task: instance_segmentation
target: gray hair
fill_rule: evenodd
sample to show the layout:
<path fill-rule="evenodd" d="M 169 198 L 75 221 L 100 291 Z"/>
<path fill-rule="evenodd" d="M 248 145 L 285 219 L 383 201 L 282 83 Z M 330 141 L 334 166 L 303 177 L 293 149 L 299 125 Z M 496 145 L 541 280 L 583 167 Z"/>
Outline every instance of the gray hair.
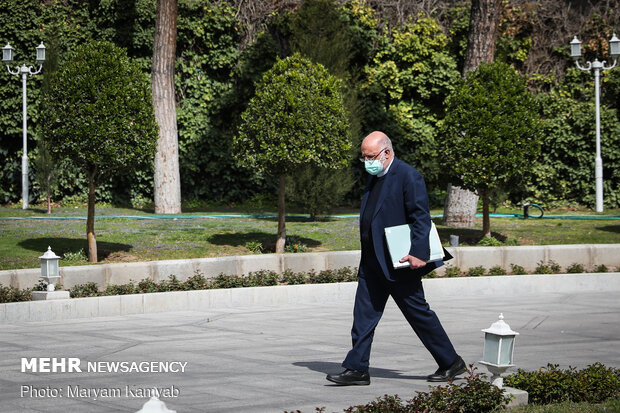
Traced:
<path fill-rule="evenodd" d="M 385 147 L 390 149 L 390 151 L 394 152 L 393 149 L 392 143 L 390 139 L 386 134 L 384 138 L 382 141 L 381 146 Z"/>

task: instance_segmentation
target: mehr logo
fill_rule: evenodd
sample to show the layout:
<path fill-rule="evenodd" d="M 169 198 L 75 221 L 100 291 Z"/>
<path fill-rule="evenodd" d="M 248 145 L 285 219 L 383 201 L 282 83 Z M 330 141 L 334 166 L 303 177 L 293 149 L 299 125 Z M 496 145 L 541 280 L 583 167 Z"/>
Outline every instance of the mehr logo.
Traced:
<path fill-rule="evenodd" d="M 39 358 L 21 358 L 21 372 L 61 373 L 70 372 L 83 372 L 80 368 L 80 358 L 57 358 L 41 357 Z"/>

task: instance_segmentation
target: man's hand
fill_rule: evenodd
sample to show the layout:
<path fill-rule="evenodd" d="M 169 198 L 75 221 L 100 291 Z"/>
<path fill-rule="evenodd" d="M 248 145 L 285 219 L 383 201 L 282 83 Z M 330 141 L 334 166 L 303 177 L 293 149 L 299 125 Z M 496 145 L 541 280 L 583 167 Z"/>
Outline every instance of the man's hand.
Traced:
<path fill-rule="evenodd" d="M 423 267 L 426 265 L 426 261 L 420 259 L 416 257 L 409 255 L 407 255 L 398 261 L 402 263 L 408 261 L 411 269 L 415 269 Z"/>

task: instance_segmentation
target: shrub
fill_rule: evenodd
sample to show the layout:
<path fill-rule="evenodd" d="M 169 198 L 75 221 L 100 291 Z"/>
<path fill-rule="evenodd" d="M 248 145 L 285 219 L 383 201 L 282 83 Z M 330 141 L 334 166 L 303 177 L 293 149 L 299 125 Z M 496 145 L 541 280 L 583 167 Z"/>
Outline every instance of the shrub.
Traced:
<path fill-rule="evenodd" d="M 40 279 L 36 285 L 32 288 L 32 291 L 46 291 L 47 289 L 47 283 L 42 279 Z M 57 288 L 60 289 L 60 287 Z"/>
<path fill-rule="evenodd" d="M 552 260 L 548 262 L 551 269 L 552 273 L 562 273 L 562 269 L 560 265 L 556 262 Z"/>
<path fill-rule="evenodd" d="M 499 266 L 495 266 L 489 269 L 489 275 L 495 276 L 502 275 L 506 275 L 507 273 L 505 269 L 503 267 Z"/>
<path fill-rule="evenodd" d="M 445 390 L 441 390 L 437 388 L 428 393 L 420 393 L 413 399 L 409 403 L 410 410 L 423 412 L 430 411 L 434 412 L 475 413 L 479 413 L 495 411 L 502 405 L 510 401 L 511 397 L 503 394 L 503 391 L 489 382 L 484 380 L 485 375 L 475 373 L 476 368 L 470 365 L 469 376 L 465 376 L 465 384 L 459 384 L 449 383 Z M 427 403 L 428 399 L 432 403 Z"/>
<path fill-rule="evenodd" d="M 144 279 L 137 283 L 136 292 L 143 293 L 149 293 L 160 292 L 159 287 L 153 280 L 149 279 Z"/>
<path fill-rule="evenodd" d="M 486 271 L 486 269 L 482 266 L 475 266 L 477 267 L 470 268 L 467 272 L 467 276 L 473 277 L 477 277 L 485 275 Z"/>
<path fill-rule="evenodd" d="M 333 277 L 331 273 L 327 272 L 321 272 L 317 274 L 315 270 L 311 270 L 308 274 L 308 283 L 312 284 L 325 283 L 332 283 L 333 281 Z"/>
<path fill-rule="evenodd" d="M 560 265 L 555 262 L 555 261 L 552 260 L 547 263 L 540 261 L 537 266 L 535 270 L 536 275 L 537 274 L 553 274 L 560 273 L 562 269 L 561 269 Z"/>
<path fill-rule="evenodd" d="M 209 282 L 205 278 L 200 272 L 196 270 L 193 276 L 187 279 L 184 283 L 184 290 L 198 290 L 205 289 L 209 288 Z"/>
<path fill-rule="evenodd" d="M 289 269 L 286 269 L 282 274 L 280 278 L 282 282 L 289 285 L 304 284 L 306 283 L 308 278 L 307 274 L 303 273 L 295 273 Z"/>
<path fill-rule="evenodd" d="M 125 295 L 132 294 L 136 293 L 136 287 L 132 281 L 126 284 L 116 285 L 107 285 L 104 295 Z"/>
<path fill-rule="evenodd" d="M 430 392 L 418 392 L 416 397 L 404 403 L 398 395 L 385 395 L 365 405 L 353 406 L 344 411 L 351 413 L 410 413 L 416 412 L 440 413 L 481 413 L 494 411 L 499 409 L 501 405 L 510 401 L 511 397 L 503 394 L 503 390 L 484 380 L 485 375 L 475 373 L 476 368 L 470 365 L 469 376 L 465 376 L 465 383 L 457 384 L 450 382 L 445 386 L 434 387 Z"/>
<path fill-rule="evenodd" d="M 277 285 L 279 280 L 279 275 L 273 271 L 268 271 L 263 270 L 256 272 L 251 272 L 248 276 L 248 281 L 249 285 L 254 286 L 270 286 Z"/>
<path fill-rule="evenodd" d="M 609 368 L 598 362 L 590 366 L 575 373 L 571 394 L 573 401 L 577 402 L 600 403 L 610 398 L 620 396 L 620 369 Z"/>
<path fill-rule="evenodd" d="M 596 363 L 582 370 L 578 371 L 571 367 L 565 370 L 559 369 L 557 365 L 548 364 L 546 368 L 542 368 L 533 372 L 527 372 L 519 369 L 517 373 L 508 376 L 505 380 L 506 385 L 528 391 L 530 403 L 539 404 L 545 404 L 556 403 L 565 401 L 599 403 L 611 397 L 615 397 L 620 394 L 620 370 L 606 367 L 600 363 Z"/>
<path fill-rule="evenodd" d="M 595 268 L 595 272 L 607 272 L 609 271 L 607 267 L 603 264 L 599 265 Z"/>
<path fill-rule="evenodd" d="M 73 288 L 69 289 L 70 295 L 72 298 L 100 296 L 102 294 L 99 290 L 98 286 L 96 282 L 87 282 L 89 283 L 75 285 Z"/>
<path fill-rule="evenodd" d="M 285 252 L 293 253 L 304 252 L 308 251 L 307 250 L 307 246 L 301 242 L 301 239 L 297 236 L 290 236 L 286 238 Z"/>
<path fill-rule="evenodd" d="M 336 270 L 331 270 L 334 274 L 334 282 L 346 282 L 357 281 L 357 271 L 349 267 L 344 267 Z"/>
<path fill-rule="evenodd" d="M 242 277 L 234 275 L 234 276 L 221 273 L 212 280 L 211 285 L 215 288 L 232 288 L 247 287 L 246 283 L 247 281 L 246 277 Z"/>
<path fill-rule="evenodd" d="M 540 261 L 535 269 L 535 273 L 538 274 L 551 274 L 551 270 L 549 266 L 542 261 Z"/>
<path fill-rule="evenodd" d="M 479 246 L 502 246 L 503 244 L 502 242 L 497 239 L 493 237 L 484 237 L 476 244 Z"/>
<path fill-rule="evenodd" d="M 460 268 L 458 267 L 448 266 L 445 271 L 445 276 L 448 277 L 456 277 L 460 276 L 461 272 Z"/>
<path fill-rule="evenodd" d="M 352 406 L 344 410 L 347 413 L 393 413 L 404 412 L 406 411 L 401 398 L 397 395 L 389 395 L 385 394 L 383 397 L 377 398 L 375 400 L 364 405 Z"/>
<path fill-rule="evenodd" d="M 283 283 L 291 285 L 295 284 L 316 283 L 327 283 L 357 281 L 357 268 L 344 267 L 336 270 L 325 270 L 318 273 L 313 271 L 309 274 L 304 272 L 296 273 L 287 268 L 281 276 L 273 271 L 263 270 L 249 273 L 248 276 L 228 275 L 222 273 L 213 279 L 207 280 L 202 273 L 196 270 L 193 276 L 182 282 L 174 275 L 170 275 L 167 280 L 163 280 L 158 283 L 150 279 L 143 279 L 136 284 L 132 281 L 126 284 L 118 285 L 108 285 L 104 292 L 100 292 L 97 284 L 93 282 L 76 285 L 68 290 L 73 298 L 100 296 L 107 295 L 119 295 L 160 292 L 198 290 L 205 289 L 251 287 L 260 286 L 271 286 Z M 46 290 L 46 283 L 41 281 L 31 289 L 20 290 L 10 287 L 4 287 L 0 285 L 0 303 L 7 302 L 27 301 L 31 300 L 30 293 L 37 290 L 42 291 Z M 61 289 L 61 284 L 56 285 Z"/>
<path fill-rule="evenodd" d="M 524 267 L 521 266 L 516 264 L 510 264 L 511 269 L 511 273 L 514 275 L 522 275 L 527 274 L 527 272 Z"/>
<path fill-rule="evenodd" d="M 528 399 L 530 403 L 539 404 L 544 404 L 555 403 L 569 400 L 570 382 L 570 375 L 569 371 L 559 369 L 557 365 L 548 364 L 546 368 L 542 368 L 537 371 L 531 372 L 527 372 L 519 368 L 517 373 L 508 376 L 505 380 L 505 385 L 521 389 L 528 392 Z"/>
<path fill-rule="evenodd" d="M 69 251 L 64 253 L 63 256 L 64 257 L 63 264 L 73 264 L 77 263 L 86 262 L 87 261 L 87 257 L 85 252 L 83 248 L 75 252 L 73 252 Z"/>
<path fill-rule="evenodd" d="M 0 303 L 16 302 L 27 301 L 31 301 L 31 293 L 32 289 L 19 289 L 9 286 L 0 286 Z"/>
<path fill-rule="evenodd" d="M 184 290 L 183 285 L 178 279 L 175 275 L 169 275 L 168 280 L 162 280 L 158 285 L 158 291 L 160 292 L 179 291 Z"/>
<path fill-rule="evenodd" d="M 508 246 L 519 246 L 520 244 L 519 240 L 517 238 L 511 237 L 512 238 L 507 238 L 503 243 L 503 245 Z"/>
<path fill-rule="evenodd" d="M 250 251 L 255 254 L 259 254 L 263 252 L 263 247 L 261 242 L 257 241 L 249 241 L 245 243 L 244 247 Z"/>
<path fill-rule="evenodd" d="M 584 273 L 585 271 L 584 267 L 582 264 L 574 263 L 567 267 L 566 272 L 569 273 Z"/>

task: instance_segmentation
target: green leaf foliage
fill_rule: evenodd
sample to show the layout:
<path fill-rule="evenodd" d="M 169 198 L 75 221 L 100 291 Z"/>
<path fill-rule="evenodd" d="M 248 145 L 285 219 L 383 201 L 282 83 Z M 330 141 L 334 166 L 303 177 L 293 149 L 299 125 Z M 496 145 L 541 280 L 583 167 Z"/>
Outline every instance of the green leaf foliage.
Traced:
<path fill-rule="evenodd" d="M 329 168 L 338 168 L 346 165 L 347 161 L 346 153 L 351 149 L 347 115 L 344 109 L 340 81 L 329 74 L 324 67 L 296 54 L 284 59 L 279 59 L 276 63 L 263 77 L 256 88 L 256 94 L 250 101 L 247 109 L 243 114 L 238 136 L 233 141 L 237 160 L 243 165 L 274 176 L 290 174 L 300 165 L 313 165 Z"/>
<path fill-rule="evenodd" d="M 567 82 L 546 93 L 539 93 L 537 97 L 545 120 L 541 156 L 534 169 L 528 174 L 524 183 L 526 189 L 524 196 L 548 206 L 564 205 L 567 201 L 574 204 L 595 206 L 595 176 L 594 163 L 596 150 L 595 109 L 593 76 L 572 68 L 568 71 Z M 601 155 L 603 162 L 603 190 L 605 207 L 612 208 L 620 206 L 620 128 L 619 112 L 603 99 L 601 103 Z M 619 73 L 612 70 L 602 78 L 603 97 L 608 96 L 620 79 Z"/>
<path fill-rule="evenodd" d="M 236 10 L 226 3 L 216 4 L 202 2 L 184 1 L 179 4 L 178 54 L 175 76 L 175 86 L 182 98 L 177 113 L 179 136 L 179 156 L 183 195 L 185 199 L 237 200 L 246 198 L 251 191 L 265 187 L 260 176 L 238 166 L 234 160 L 232 150 L 232 141 L 236 123 L 245 101 L 251 97 L 253 90 L 240 92 L 248 83 L 238 80 L 242 75 L 250 77 L 246 70 L 260 70 L 257 78 L 273 64 L 263 67 L 254 60 L 248 66 L 237 67 L 238 63 L 246 61 L 238 49 L 240 38 L 239 22 L 234 15 Z"/>
<path fill-rule="evenodd" d="M 310 214 L 310 219 L 315 220 L 318 215 L 326 213 L 338 205 L 349 191 L 354 183 L 353 174 L 350 168 L 334 169 L 324 168 L 313 166 L 304 166 L 296 170 L 295 174 L 287 179 L 286 192 L 287 196 L 295 206 L 301 207 L 304 212 Z"/>
<path fill-rule="evenodd" d="M 73 64 L 61 66 L 51 77 L 49 94 L 44 97 L 44 119 L 50 151 L 57 159 L 68 159 L 85 172 L 99 176 L 124 170 L 132 170 L 138 165 L 152 162 L 157 138 L 157 129 L 153 113 L 149 81 L 136 64 L 131 62 L 122 49 L 106 41 L 93 41 L 78 47 L 68 60 Z"/>
<path fill-rule="evenodd" d="M 450 172 L 450 178 L 460 181 L 461 185 L 467 189 L 488 193 L 493 190 L 508 188 L 520 179 L 526 171 L 533 167 L 533 161 L 539 153 L 541 142 L 541 123 L 536 103 L 532 95 L 527 91 L 525 82 L 511 66 L 497 62 L 490 64 L 483 64 L 476 71 L 469 73 L 467 79 L 447 98 L 447 114 L 444 121 L 442 149 L 445 169 Z"/>
<path fill-rule="evenodd" d="M 322 64 L 329 72 L 343 81 L 345 89 L 344 103 L 349 116 L 350 129 L 352 138 L 356 140 L 363 133 L 360 129 L 361 119 L 360 103 L 356 88 L 356 84 L 360 68 L 368 60 L 373 48 L 373 41 L 377 36 L 377 22 L 373 16 L 372 9 L 359 1 L 348 2 L 342 5 L 333 0 L 304 0 L 300 8 L 290 18 L 290 41 L 292 50 L 314 62 Z M 287 197 L 297 206 L 302 208 L 302 212 L 309 213 L 313 221 L 320 214 L 325 213 L 335 206 L 339 205 L 355 183 L 351 166 L 335 170 L 313 166 L 305 166 L 287 179 Z M 349 154 L 352 159 L 358 154 L 357 141 Z"/>
<path fill-rule="evenodd" d="M 456 66 L 456 60 L 447 53 L 448 40 L 435 20 L 429 17 L 420 17 L 415 21 L 393 31 L 391 35 L 382 37 L 382 46 L 365 70 L 366 81 L 361 85 L 361 98 L 364 109 L 363 130 L 382 130 L 388 134 L 392 140 L 397 156 L 420 170 L 428 184 L 437 183 L 440 169 L 436 157 L 438 146 L 438 125 L 444 114 L 444 100 L 460 79 Z"/>
<path fill-rule="evenodd" d="M 349 116 L 349 134 L 357 148 L 357 141 L 371 130 L 383 130 L 391 137 L 398 156 L 424 173 L 431 197 L 446 178 L 439 160 L 446 145 L 440 127 L 446 112 L 446 98 L 459 83 L 469 24 L 469 2 L 437 2 L 430 14 L 412 14 L 421 8 L 414 1 L 397 11 L 379 2 L 360 0 L 299 0 L 270 3 L 270 13 L 253 1 L 238 2 L 179 0 L 175 95 L 178 105 L 179 156 L 183 200 L 237 202 L 273 193 L 273 185 L 262 172 L 239 165 L 234 158 L 233 141 L 257 84 L 276 61 L 297 51 L 344 81 L 345 108 Z M 531 2 L 526 6 L 513 0 L 503 4 L 495 60 L 506 62 L 527 75 L 530 89 L 535 90 L 539 113 L 543 120 L 544 136 L 540 156 L 529 159 L 535 168 L 514 179 L 508 190 L 496 191 L 515 203 L 527 199 L 551 208 L 568 204 L 594 205 L 594 75 L 577 69 L 568 55 L 568 39 L 556 36 L 545 41 L 550 26 L 563 21 L 554 2 Z M 34 64 L 34 49 L 42 40 L 48 47 L 56 36 L 59 67 L 73 64 L 69 54 L 92 39 L 107 40 L 125 49 L 129 58 L 146 74 L 150 73 L 156 5 L 155 0 L 0 0 L 0 40 L 15 47 L 15 65 Z M 21 79 L 3 70 L 0 79 L 0 203 L 18 202 L 21 192 L 21 160 L 22 146 Z M 605 209 L 620 206 L 620 117 L 620 68 L 601 74 L 601 135 Z M 152 197 L 152 170 L 145 164 L 131 174 L 115 174 L 101 178 L 96 197 L 101 202 L 144 207 Z M 39 142 L 46 142 L 43 129 L 42 86 L 49 70 L 45 67 L 41 74 L 27 78 L 28 153 L 32 203 L 40 202 L 43 194 L 35 159 L 39 154 Z M 610 61 L 607 43 L 619 14 L 612 9 L 600 15 L 603 5 L 577 10 L 574 17 L 583 22 L 580 37 L 584 42 L 584 57 Z M 87 176 L 69 159 L 55 162 L 58 185 L 52 190 L 52 200 L 70 204 L 86 200 Z M 357 184 L 344 199 L 357 201 L 363 186 L 363 170 L 357 164 L 352 167 Z M 572 32 L 562 22 L 558 33 Z"/>
<path fill-rule="evenodd" d="M 608 367 L 598 362 L 579 371 L 572 367 L 561 369 L 558 365 L 550 364 L 536 371 L 526 371 L 521 369 L 505 378 L 505 385 L 528 391 L 529 402 L 535 404 L 544 404 L 557 403 L 566 401 L 577 402 L 600 403 L 610 398 L 620 396 L 620 370 L 612 367 Z"/>
<path fill-rule="evenodd" d="M 485 374 L 474 373 L 476 369 L 471 365 L 468 374 L 464 378 L 464 383 L 455 383 L 451 380 L 445 385 L 431 387 L 428 392 L 418 392 L 414 398 L 405 402 L 397 395 L 384 395 L 364 405 L 352 406 L 344 411 L 348 413 L 415 413 L 419 412 L 432 413 L 478 413 L 498 411 L 503 408 L 502 406 L 510 401 L 511 396 L 504 394 L 502 389 L 495 386 L 485 379 Z"/>

